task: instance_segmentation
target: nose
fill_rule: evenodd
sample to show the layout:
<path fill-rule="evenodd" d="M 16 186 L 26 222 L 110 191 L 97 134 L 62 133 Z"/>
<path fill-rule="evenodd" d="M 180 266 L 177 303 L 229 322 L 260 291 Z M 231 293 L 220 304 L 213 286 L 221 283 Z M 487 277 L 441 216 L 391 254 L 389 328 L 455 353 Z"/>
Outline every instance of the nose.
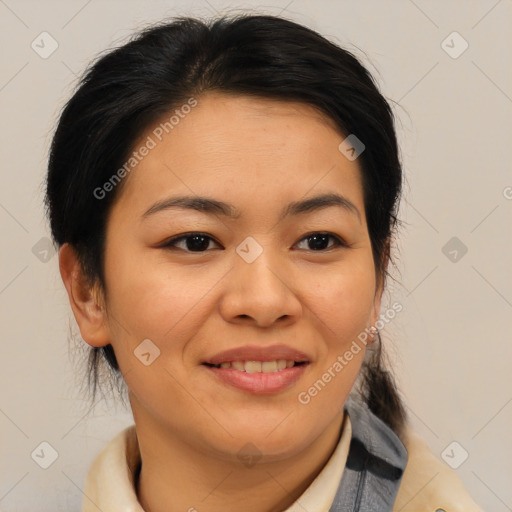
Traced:
<path fill-rule="evenodd" d="M 296 322 L 302 314 L 302 307 L 293 286 L 290 271 L 285 269 L 283 265 L 279 266 L 267 256 L 271 251 L 265 250 L 253 263 L 248 263 L 237 256 L 233 268 L 226 277 L 225 283 L 226 287 L 220 303 L 220 312 L 224 319 L 229 322 L 252 324 L 259 327 L 268 327 L 277 322 L 281 325 Z"/>

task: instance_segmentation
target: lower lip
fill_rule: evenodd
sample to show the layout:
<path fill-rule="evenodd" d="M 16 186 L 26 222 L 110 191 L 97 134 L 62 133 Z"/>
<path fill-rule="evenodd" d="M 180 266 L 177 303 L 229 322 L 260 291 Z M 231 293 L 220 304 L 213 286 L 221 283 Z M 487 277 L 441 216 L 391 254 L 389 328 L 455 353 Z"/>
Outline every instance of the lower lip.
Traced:
<path fill-rule="evenodd" d="M 210 371 L 218 378 L 225 383 L 247 392 L 255 394 L 270 394 L 282 391 L 292 386 L 303 374 L 309 365 L 308 363 L 288 368 L 275 372 L 265 373 L 261 372 L 249 373 L 230 368 L 226 369 L 203 365 L 206 369 Z"/>

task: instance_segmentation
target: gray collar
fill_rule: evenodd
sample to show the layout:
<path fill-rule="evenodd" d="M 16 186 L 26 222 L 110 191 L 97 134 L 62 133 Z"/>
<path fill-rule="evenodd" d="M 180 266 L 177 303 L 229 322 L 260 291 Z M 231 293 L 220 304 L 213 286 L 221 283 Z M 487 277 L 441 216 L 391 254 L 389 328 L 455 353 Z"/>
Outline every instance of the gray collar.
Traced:
<path fill-rule="evenodd" d="M 407 462 L 408 454 L 403 444 L 396 434 L 386 424 L 370 411 L 366 403 L 350 396 L 346 401 L 344 408 L 350 419 L 352 430 L 352 436 L 346 465 L 332 505 L 329 512 L 387 512 L 392 510 Z"/>

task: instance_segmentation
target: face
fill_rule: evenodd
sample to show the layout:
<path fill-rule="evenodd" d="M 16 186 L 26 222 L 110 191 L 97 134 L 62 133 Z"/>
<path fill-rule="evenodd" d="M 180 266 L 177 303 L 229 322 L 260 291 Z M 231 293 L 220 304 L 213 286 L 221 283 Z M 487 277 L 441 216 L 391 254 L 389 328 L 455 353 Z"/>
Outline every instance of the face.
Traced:
<path fill-rule="evenodd" d="M 359 164 L 346 158 L 337 148 L 344 137 L 324 115 L 307 105 L 212 93 L 197 98 L 197 105 L 163 137 L 155 126 L 142 135 L 136 149 L 152 139 L 156 144 L 130 173 L 109 215 L 106 237 L 105 270 L 108 335 L 130 392 L 130 399 L 136 421 L 150 422 L 181 440 L 219 457 L 232 457 L 249 441 L 269 458 L 286 459 L 311 444 L 335 422 L 359 372 L 365 349 L 334 369 L 358 335 L 377 320 L 380 294 L 376 292 L 375 269 L 364 211 L 363 192 Z M 181 196 L 206 198 L 215 203 L 177 204 L 170 202 Z M 341 196 L 341 202 L 319 202 L 301 203 L 326 194 Z M 324 384 L 307 392 L 320 378 Z M 330 370 L 331 378 L 321 377 Z"/>

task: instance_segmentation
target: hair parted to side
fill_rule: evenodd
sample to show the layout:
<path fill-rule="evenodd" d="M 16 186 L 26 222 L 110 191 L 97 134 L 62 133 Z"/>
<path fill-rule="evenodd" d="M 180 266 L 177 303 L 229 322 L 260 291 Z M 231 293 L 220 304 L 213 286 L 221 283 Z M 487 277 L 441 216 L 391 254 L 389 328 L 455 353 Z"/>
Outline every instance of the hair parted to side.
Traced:
<path fill-rule="evenodd" d="M 364 203 L 377 280 L 383 287 L 387 276 L 386 263 L 391 260 L 390 243 L 398 223 L 397 215 L 402 186 L 402 172 L 391 107 L 379 91 L 371 75 L 353 54 L 331 42 L 313 30 L 281 17 L 266 15 L 242 14 L 208 21 L 181 17 L 141 30 L 127 43 L 104 54 L 88 67 L 75 92 L 62 111 L 50 148 L 45 201 L 53 238 L 58 247 L 67 242 L 75 248 L 86 277 L 106 293 L 103 267 L 106 223 L 111 206 L 123 187 L 123 181 L 99 201 L 92 192 L 103 186 L 125 162 L 133 150 L 136 140 L 165 114 L 208 91 L 247 95 L 280 101 L 299 101 L 317 108 L 334 122 L 343 135 L 355 134 L 365 145 L 365 150 L 358 158 L 362 173 Z M 405 409 L 391 374 L 384 366 L 380 335 L 367 353 L 360 375 L 358 389 L 371 410 L 400 435 L 406 420 Z M 93 401 L 98 387 L 101 365 L 107 365 L 113 380 L 122 381 L 113 346 L 90 349 L 87 377 Z"/>

